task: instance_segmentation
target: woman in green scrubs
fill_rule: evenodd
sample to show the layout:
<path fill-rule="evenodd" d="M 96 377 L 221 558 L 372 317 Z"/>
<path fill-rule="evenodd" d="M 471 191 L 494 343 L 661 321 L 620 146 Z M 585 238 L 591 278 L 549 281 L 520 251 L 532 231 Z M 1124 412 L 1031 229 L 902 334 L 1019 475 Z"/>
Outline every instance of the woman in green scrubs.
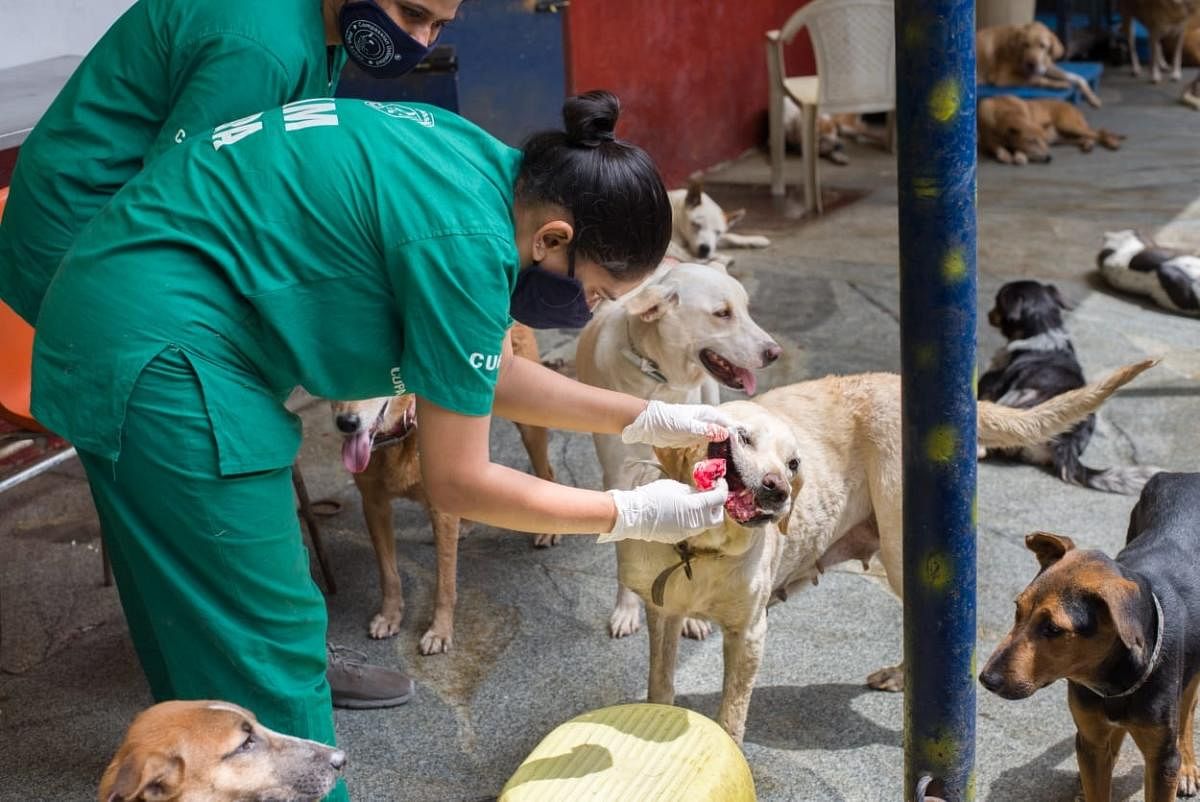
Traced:
<path fill-rule="evenodd" d="M 289 472 L 300 442 L 301 424 L 282 404 L 296 384 L 319 396 L 349 399 L 415 393 L 423 477 L 432 503 L 451 514 L 526 533 L 596 533 L 673 542 L 720 521 L 726 488 L 701 493 L 667 479 L 630 491 L 596 492 L 550 483 L 490 462 L 490 415 L 562 429 L 623 434 L 627 440 L 670 446 L 726 437 L 728 421 L 711 407 L 661 404 L 582 385 L 527 360 L 513 358 L 506 334 L 514 316 L 533 325 L 580 324 L 596 301 L 626 293 L 661 260 L 670 238 L 671 212 L 660 178 L 644 151 L 615 139 L 616 97 L 600 91 L 567 100 L 566 130 L 536 135 L 517 152 L 454 114 L 423 105 L 322 99 L 298 102 L 226 123 L 161 156 L 122 189 L 78 238 L 49 287 L 39 318 L 34 357 L 33 414 L 75 444 L 88 474 L 135 646 L 156 698 L 222 698 L 245 705 L 275 730 L 333 742 L 333 729 L 325 666 L 326 607 L 310 576 L 295 514 Z"/>
<path fill-rule="evenodd" d="M 221 123 L 296 100 L 330 95 L 347 54 L 368 72 L 384 77 L 401 74 L 419 61 L 445 24 L 456 15 L 459 0 L 139 0 L 115 23 L 82 62 L 20 149 L 0 230 L 0 299 L 34 326 L 45 289 L 74 238 L 119 189 L 160 153 Z"/>

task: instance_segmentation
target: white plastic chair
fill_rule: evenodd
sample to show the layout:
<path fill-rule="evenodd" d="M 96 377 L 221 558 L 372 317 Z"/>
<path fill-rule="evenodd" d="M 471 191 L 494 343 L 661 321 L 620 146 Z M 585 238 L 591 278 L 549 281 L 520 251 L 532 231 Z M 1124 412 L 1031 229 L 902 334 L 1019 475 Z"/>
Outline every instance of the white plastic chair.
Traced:
<path fill-rule="evenodd" d="M 894 0 L 814 0 L 792 14 L 781 29 L 766 32 L 767 61 L 769 77 L 769 102 L 771 189 L 773 195 L 785 195 L 784 167 L 785 135 L 783 120 L 785 97 L 790 97 L 800 108 L 803 116 L 802 146 L 805 169 L 805 205 L 809 212 L 822 213 L 818 167 L 818 114 L 889 112 L 889 149 L 891 148 L 893 124 L 891 118 L 895 105 Z M 816 58 L 817 76 L 788 77 L 785 70 L 784 48 L 802 27 L 808 29 Z"/>

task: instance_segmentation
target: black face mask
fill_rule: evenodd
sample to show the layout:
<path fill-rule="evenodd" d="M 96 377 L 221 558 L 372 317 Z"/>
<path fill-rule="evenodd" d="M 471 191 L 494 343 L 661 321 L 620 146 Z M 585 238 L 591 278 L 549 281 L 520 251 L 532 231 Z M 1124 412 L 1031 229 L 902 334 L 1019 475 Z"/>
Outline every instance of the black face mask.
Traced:
<path fill-rule="evenodd" d="M 348 57 L 367 73 L 377 78 L 394 78 L 406 74 L 428 55 L 430 49 L 416 40 L 395 22 L 372 0 L 348 0 L 339 12 L 339 21 L 342 37 Z"/>
<path fill-rule="evenodd" d="M 581 328 L 589 322 L 592 316 L 583 286 L 574 276 L 574 256 L 572 252 L 566 276 L 545 269 L 536 263 L 520 270 L 510 304 L 510 314 L 515 320 L 536 329 L 561 328 Z"/>

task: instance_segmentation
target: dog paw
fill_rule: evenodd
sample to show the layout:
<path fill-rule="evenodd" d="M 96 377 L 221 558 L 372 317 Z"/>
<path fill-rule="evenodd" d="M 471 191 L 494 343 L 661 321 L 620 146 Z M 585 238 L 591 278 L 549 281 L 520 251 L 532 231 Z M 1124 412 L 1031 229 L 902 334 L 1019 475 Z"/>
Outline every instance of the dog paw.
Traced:
<path fill-rule="evenodd" d="M 889 666 L 876 671 L 869 675 L 866 680 L 868 687 L 877 690 L 891 692 L 902 692 L 904 683 L 904 670 L 902 666 Z"/>
<path fill-rule="evenodd" d="M 694 618 L 683 618 L 682 635 L 687 638 L 695 640 L 703 641 L 711 634 L 712 628 L 711 623 L 702 619 Z"/>
<path fill-rule="evenodd" d="M 431 627 L 422 637 L 419 644 L 419 650 L 422 655 L 427 656 L 446 653 L 450 650 L 452 639 L 450 633 L 442 633 Z"/>
<path fill-rule="evenodd" d="M 558 545 L 561 541 L 563 536 L 560 534 L 539 534 L 533 538 L 533 548 L 543 549 Z"/>
<path fill-rule="evenodd" d="M 755 248 L 765 248 L 770 246 L 770 239 L 764 236 L 755 235 L 745 236 L 744 243 L 744 247 Z"/>
<path fill-rule="evenodd" d="M 381 639 L 393 637 L 399 633 L 403 615 L 402 611 L 398 611 L 391 616 L 380 612 L 374 616 L 369 624 L 369 637 L 373 639 Z"/>
<path fill-rule="evenodd" d="M 1179 777 L 1177 789 L 1177 795 L 1188 797 L 1194 796 L 1200 793 L 1200 768 L 1193 764 L 1183 764 L 1179 771 Z"/>
<path fill-rule="evenodd" d="M 631 609 L 620 607 L 615 608 L 610 616 L 609 627 L 610 636 L 616 640 L 636 633 L 641 626 L 639 609 L 635 606 Z"/>

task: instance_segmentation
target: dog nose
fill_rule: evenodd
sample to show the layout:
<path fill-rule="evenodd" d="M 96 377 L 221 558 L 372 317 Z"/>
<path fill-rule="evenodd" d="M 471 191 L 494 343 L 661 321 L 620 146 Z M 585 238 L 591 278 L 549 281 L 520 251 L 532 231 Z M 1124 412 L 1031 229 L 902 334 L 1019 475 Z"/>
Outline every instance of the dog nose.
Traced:
<path fill-rule="evenodd" d="M 361 425 L 361 418 L 355 413 L 346 413 L 336 416 L 335 423 L 338 430 L 346 434 L 351 434 L 357 432 Z"/>
<path fill-rule="evenodd" d="M 762 477 L 760 495 L 764 500 L 778 502 L 786 499 L 789 493 L 789 489 L 787 483 L 778 474 L 768 473 Z"/>
<path fill-rule="evenodd" d="M 704 258 L 708 257 L 711 251 L 711 246 L 707 244 L 702 244 L 698 246 L 698 255 L 700 258 Z"/>
<path fill-rule="evenodd" d="M 782 353 L 782 347 L 775 343 L 771 343 L 763 352 L 763 359 L 765 364 L 769 365 L 778 359 Z"/>
<path fill-rule="evenodd" d="M 329 761 L 332 768 L 336 770 L 340 770 L 346 765 L 346 754 L 341 750 L 335 750 L 330 756 Z"/>
<path fill-rule="evenodd" d="M 998 672 L 990 671 L 986 669 L 979 674 L 979 680 L 986 689 L 995 693 L 1002 683 L 1002 678 Z"/>

